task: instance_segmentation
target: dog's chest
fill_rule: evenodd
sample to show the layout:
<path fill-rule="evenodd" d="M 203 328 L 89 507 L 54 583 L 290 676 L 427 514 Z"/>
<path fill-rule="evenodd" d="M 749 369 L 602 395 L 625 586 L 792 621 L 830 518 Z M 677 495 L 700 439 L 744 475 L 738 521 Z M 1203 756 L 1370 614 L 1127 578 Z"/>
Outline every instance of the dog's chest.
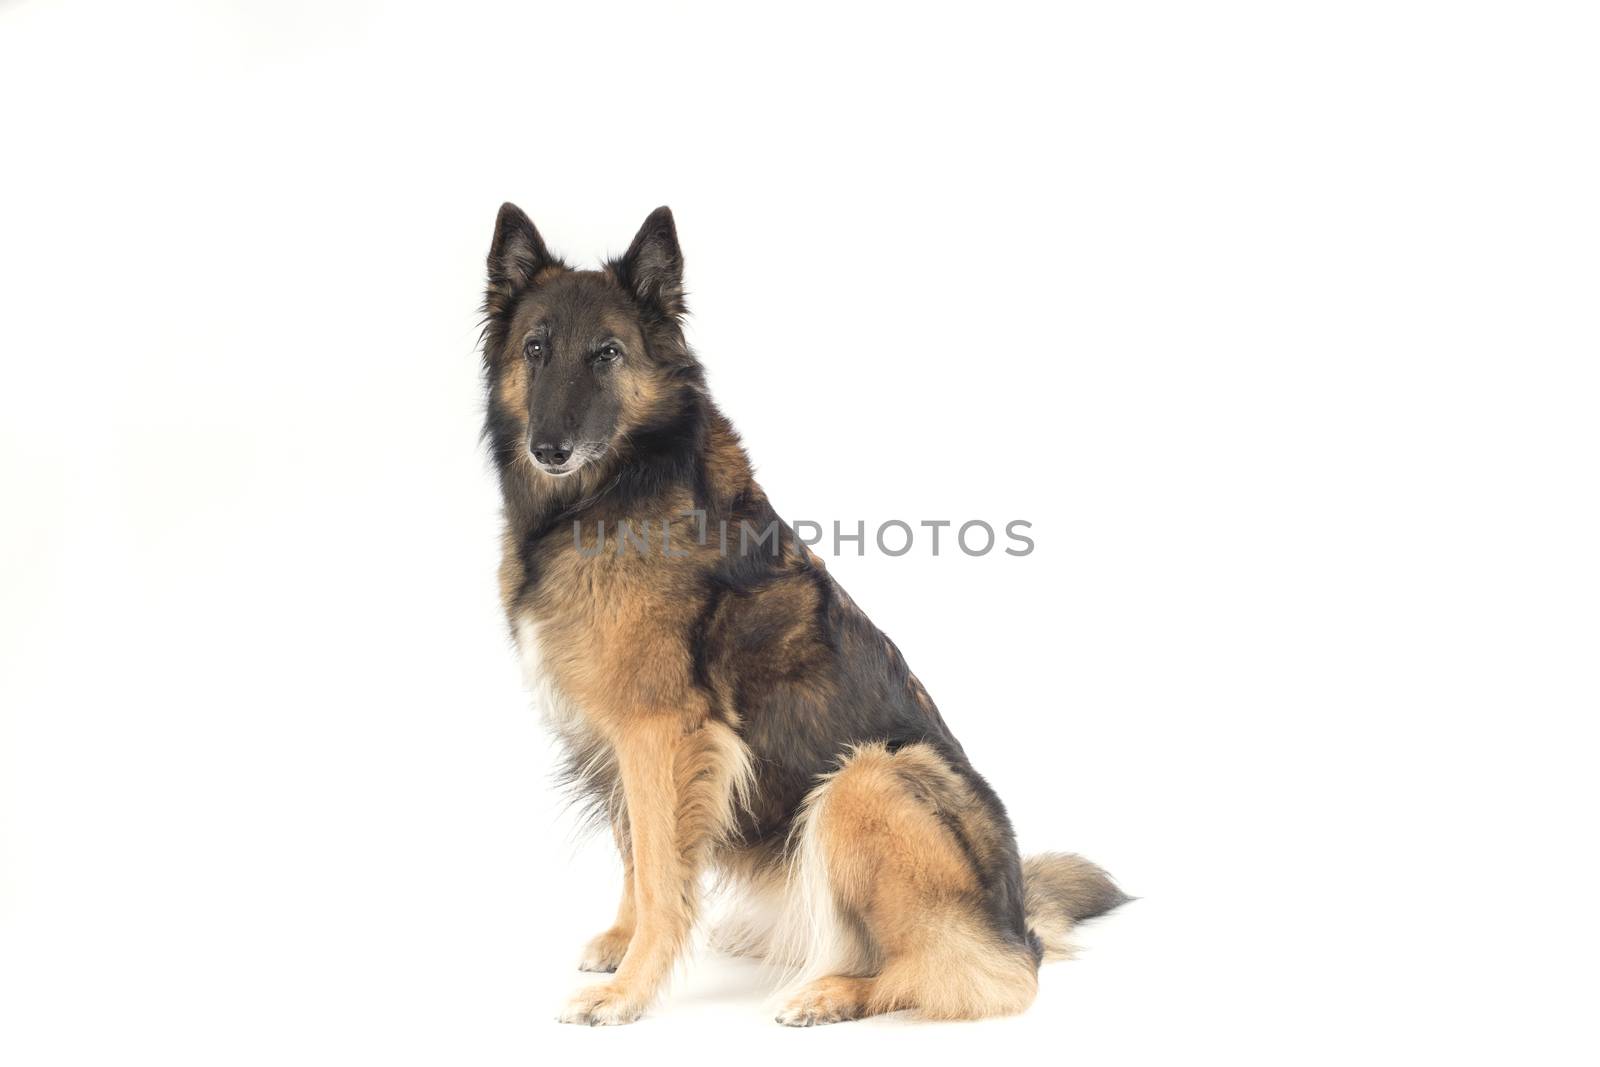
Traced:
<path fill-rule="evenodd" d="M 564 738 L 587 732 L 589 728 L 583 713 L 561 685 L 556 675 L 546 644 L 547 626 L 542 625 L 531 613 L 524 613 L 517 621 L 515 628 L 516 641 L 524 682 L 547 726 Z"/>
<path fill-rule="evenodd" d="M 696 706 L 692 672 L 691 635 L 700 600 L 684 593 L 695 586 L 682 558 L 664 558 L 652 552 L 615 550 L 588 558 L 567 546 L 541 560 L 538 590 L 511 615 L 525 681 L 547 724 L 570 746 L 590 748 L 611 737 L 636 715 L 664 711 L 691 713 Z"/>

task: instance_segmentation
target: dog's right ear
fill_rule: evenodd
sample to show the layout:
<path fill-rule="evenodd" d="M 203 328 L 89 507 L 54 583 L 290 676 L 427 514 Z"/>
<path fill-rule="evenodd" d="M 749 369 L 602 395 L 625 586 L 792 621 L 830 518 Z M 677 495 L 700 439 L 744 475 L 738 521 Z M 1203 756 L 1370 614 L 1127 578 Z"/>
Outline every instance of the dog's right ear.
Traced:
<path fill-rule="evenodd" d="M 506 310 L 511 299 L 531 284 L 540 271 L 559 263 L 549 252 L 531 220 L 514 204 L 507 202 L 499 210 L 491 248 L 487 262 L 487 278 L 486 308 L 492 315 Z"/>

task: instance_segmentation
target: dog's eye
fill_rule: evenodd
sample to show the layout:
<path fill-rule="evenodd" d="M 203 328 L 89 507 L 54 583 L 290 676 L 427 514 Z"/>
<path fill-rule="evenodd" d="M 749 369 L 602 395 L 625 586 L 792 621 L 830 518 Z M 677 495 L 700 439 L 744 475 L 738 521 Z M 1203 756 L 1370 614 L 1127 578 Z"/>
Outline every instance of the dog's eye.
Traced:
<path fill-rule="evenodd" d="M 594 358 L 596 362 L 610 362 L 620 358 L 621 354 L 620 347 L 613 343 L 607 343 L 600 348 L 595 354 Z"/>
<path fill-rule="evenodd" d="M 544 347 L 542 341 L 536 338 L 530 338 L 525 342 L 524 349 L 524 354 L 527 359 L 537 359 L 542 357 L 544 351 Z"/>

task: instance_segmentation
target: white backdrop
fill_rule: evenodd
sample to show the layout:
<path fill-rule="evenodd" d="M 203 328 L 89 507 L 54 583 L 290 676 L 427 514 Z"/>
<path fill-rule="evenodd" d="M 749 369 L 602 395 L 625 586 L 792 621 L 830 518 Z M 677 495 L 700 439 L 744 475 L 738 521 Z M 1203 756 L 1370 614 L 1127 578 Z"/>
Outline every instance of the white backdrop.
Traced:
<path fill-rule="evenodd" d="M 1022 1053 L 1086 1063 L 1580 1060 L 1578 1013 L 1593 1011 L 1597 521 L 1596 26 L 1577 3 L 836 7 L 30 3 L 0 6 L 0 298 L 0 1062 L 45 1063 L 518 1063 L 707 1055 L 793 1062 L 886 1055 L 959 1060 Z M 477 303 L 495 209 L 507 198 L 526 208 L 555 248 L 585 262 L 621 249 L 651 207 L 673 206 L 687 257 L 695 343 L 780 512 L 820 520 L 1031 520 L 1032 556 L 840 556 L 830 567 L 903 650 L 1013 811 L 1024 849 L 1082 850 L 1144 898 L 1083 932 L 1084 956 L 1046 969 L 1039 1003 L 1022 1019 L 931 1027 L 892 1018 L 799 1033 L 772 1025 L 755 967 L 702 956 L 659 1009 L 634 1027 L 598 1033 L 554 1024 L 580 945 L 609 921 L 618 875 L 606 840 L 578 841 L 548 785 L 550 749 L 523 695 L 496 601 L 497 493 L 478 442 Z"/>

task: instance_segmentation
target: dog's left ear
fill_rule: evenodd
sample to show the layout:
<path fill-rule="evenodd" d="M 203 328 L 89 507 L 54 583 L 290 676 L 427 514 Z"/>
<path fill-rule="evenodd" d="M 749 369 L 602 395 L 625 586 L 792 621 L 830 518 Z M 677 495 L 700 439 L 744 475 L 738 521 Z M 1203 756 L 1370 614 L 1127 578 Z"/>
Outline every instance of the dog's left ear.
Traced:
<path fill-rule="evenodd" d="M 644 305 L 671 319 L 677 319 L 685 313 L 683 282 L 683 259 L 670 209 L 663 205 L 649 215 L 621 260 L 613 261 L 612 268 L 619 281 Z"/>

